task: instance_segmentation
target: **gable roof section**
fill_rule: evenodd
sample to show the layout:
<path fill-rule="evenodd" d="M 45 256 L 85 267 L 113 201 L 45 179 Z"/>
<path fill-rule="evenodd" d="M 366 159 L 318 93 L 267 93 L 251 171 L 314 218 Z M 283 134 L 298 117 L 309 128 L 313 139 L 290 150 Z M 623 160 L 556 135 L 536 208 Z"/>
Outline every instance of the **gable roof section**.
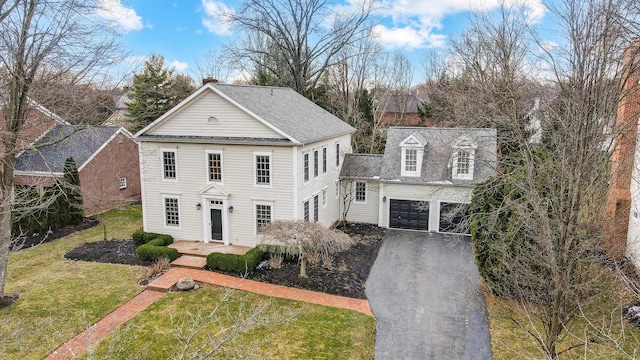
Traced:
<path fill-rule="evenodd" d="M 34 144 L 34 147 L 23 152 L 16 159 L 16 172 L 37 172 L 61 174 L 64 169 L 64 163 L 69 156 L 73 157 L 80 170 L 100 150 L 118 133 L 122 131 L 127 137 L 128 135 L 121 127 L 99 126 L 80 128 L 70 125 L 57 125 Z"/>
<path fill-rule="evenodd" d="M 155 128 L 186 106 L 194 99 L 199 97 L 204 91 L 213 91 L 229 101 L 252 117 L 266 125 L 293 143 L 300 144 L 306 144 L 354 132 L 354 128 L 296 92 L 290 88 L 241 85 L 218 84 L 208 83 L 199 89 L 186 99 L 135 135 L 137 137 L 146 137 L 145 132 Z"/>
<path fill-rule="evenodd" d="M 496 129 L 444 128 L 404 127 L 390 127 L 387 132 L 387 138 L 384 156 L 380 174 L 381 180 L 405 183 L 420 183 L 473 185 L 483 181 L 494 175 L 497 161 L 496 153 L 497 149 Z M 422 165 L 422 171 L 420 177 L 401 177 L 401 163 L 402 149 L 400 144 L 411 135 L 426 140 Z M 474 157 L 475 166 L 473 180 L 453 180 L 451 174 L 452 156 L 455 150 L 454 146 L 461 141 L 465 142 L 470 141 L 477 146 Z"/>
<path fill-rule="evenodd" d="M 377 179 L 380 177 L 380 173 L 383 161 L 383 155 L 371 154 L 345 154 L 345 156 L 340 174 L 340 178 L 345 179 Z"/>

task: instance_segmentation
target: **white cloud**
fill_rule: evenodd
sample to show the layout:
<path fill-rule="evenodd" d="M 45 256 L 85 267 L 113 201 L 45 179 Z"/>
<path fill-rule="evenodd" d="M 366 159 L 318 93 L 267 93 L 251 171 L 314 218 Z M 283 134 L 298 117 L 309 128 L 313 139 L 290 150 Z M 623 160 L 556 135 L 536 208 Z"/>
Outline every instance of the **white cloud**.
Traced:
<path fill-rule="evenodd" d="M 414 48 L 435 47 L 444 45 L 445 35 L 434 34 L 434 30 L 441 28 L 443 19 L 447 16 L 459 14 L 470 11 L 490 11 L 498 8 L 502 2 L 506 6 L 518 6 L 522 7 L 530 23 L 536 23 L 540 21 L 547 11 L 542 0 L 433 0 L 429 1 L 421 0 L 379 0 L 377 14 L 386 17 L 390 20 L 375 27 L 377 38 L 382 44 L 393 47 L 407 47 Z"/>
<path fill-rule="evenodd" d="M 102 17 L 120 25 L 126 31 L 139 30 L 143 28 L 142 19 L 133 8 L 124 7 L 119 0 L 101 0 L 97 10 L 97 14 Z"/>
<path fill-rule="evenodd" d="M 413 48 L 438 47 L 443 46 L 446 36 L 444 35 L 434 34 L 429 30 L 416 29 L 408 26 L 404 27 L 388 28 L 381 25 L 376 25 L 373 30 L 373 38 L 386 47 L 395 48 Z"/>
<path fill-rule="evenodd" d="M 174 70 L 175 71 L 182 73 L 188 68 L 188 64 L 184 62 L 181 62 L 177 60 L 174 60 L 168 64 L 168 67 Z"/>
<path fill-rule="evenodd" d="M 232 24 L 229 20 L 225 18 L 225 14 L 233 13 L 233 9 L 229 8 L 222 2 L 211 0 L 202 0 L 202 3 L 206 16 L 202 21 L 202 23 L 210 32 L 220 36 L 226 36 L 231 35 L 230 28 Z"/>

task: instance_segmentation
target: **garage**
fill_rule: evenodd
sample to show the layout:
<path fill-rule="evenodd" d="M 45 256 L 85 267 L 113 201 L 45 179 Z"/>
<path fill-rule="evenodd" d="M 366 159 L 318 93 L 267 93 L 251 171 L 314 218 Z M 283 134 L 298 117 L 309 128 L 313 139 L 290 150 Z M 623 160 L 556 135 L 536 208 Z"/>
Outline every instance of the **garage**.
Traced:
<path fill-rule="evenodd" d="M 441 202 L 440 205 L 439 228 L 439 232 L 443 232 L 465 234 L 470 234 L 469 223 L 469 218 L 468 214 L 469 204 L 448 202 Z"/>
<path fill-rule="evenodd" d="M 429 230 L 429 203 L 424 201 L 390 199 L 389 212 L 390 216 L 389 223 L 389 228 L 420 230 Z"/>

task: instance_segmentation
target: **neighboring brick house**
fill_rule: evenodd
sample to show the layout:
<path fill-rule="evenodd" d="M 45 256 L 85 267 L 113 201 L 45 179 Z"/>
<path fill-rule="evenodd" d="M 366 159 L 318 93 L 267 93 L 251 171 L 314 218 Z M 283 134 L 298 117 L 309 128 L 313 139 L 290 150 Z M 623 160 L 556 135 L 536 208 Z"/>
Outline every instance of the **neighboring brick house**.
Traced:
<path fill-rule="evenodd" d="M 54 177 L 63 177 L 64 161 L 69 157 L 73 157 L 78 166 L 85 214 L 90 215 L 121 205 L 140 201 L 140 182 L 138 154 L 138 145 L 131 139 L 132 135 L 126 130 L 120 127 L 96 126 L 80 128 L 70 125 L 57 125 L 43 136 L 31 147 L 19 155 L 16 160 L 15 184 L 34 186 L 40 191 L 45 187 L 53 185 Z"/>
<path fill-rule="evenodd" d="M 29 99 L 26 119 L 18 139 L 17 150 L 22 151 L 41 137 L 55 126 L 58 125 L 69 125 L 69 123 L 43 106 L 34 101 Z M 0 128 L 4 129 L 5 123 L 4 111 L 0 111 Z M 4 148 L 2 143 L 0 140 L 0 152 L 4 154 Z"/>
<path fill-rule="evenodd" d="M 379 98 L 380 110 L 382 110 L 381 123 L 382 123 L 388 126 L 419 126 L 426 125 L 420 117 L 418 113 L 418 107 L 422 101 L 415 95 L 413 94 L 384 94 Z"/>
<path fill-rule="evenodd" d="M 638 132 L 638 119 L 640 115 L 640 68 L 640 41 L 636 40 L 624 53 L 624 70 L 622 80 L 622 97 L 618 107 L 615 129 L 615 147 L 611 159 L 611 173 L 605 211 L 605 224 L 602 245 L 609 255 L 617 259 L 627 256 L 640 268 L 640 149 L 637 142 Z"/>

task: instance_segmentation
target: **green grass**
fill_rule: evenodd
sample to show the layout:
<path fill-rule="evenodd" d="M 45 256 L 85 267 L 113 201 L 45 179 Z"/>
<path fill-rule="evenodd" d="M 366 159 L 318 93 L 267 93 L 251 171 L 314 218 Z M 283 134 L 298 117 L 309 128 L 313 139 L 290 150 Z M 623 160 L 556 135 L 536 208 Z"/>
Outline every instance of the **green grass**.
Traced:
<path fill-rule="evenodd" d="M 609 285 L 600 296 L 600 300 L 589 308 L 582 309 L 584 316 L 580 317 L 570 324 L 557 348 L 560 353 L 557 359 L 625 359 L 638 358 L 640 346 L 640 331 L 621 318 L 621 310 L 622 306 L 631 302 L 633 297 L 623 283 L 612 274 L 605 275 L 605 282 Z M 531 330 L 537 328 L 541 332 L 543 328 L 536 318 L 528 316 L 521 305 L 515 301 L 496 297 L 485 293 L 487 299 L 493 355 L 495 359 L 544 359 L 541 348 L 527 332 L 513 320 Z M 579 343 L 583 346 L 571 348 Z M 588 344 L 584 339 L 589 339 Z"/>
<path fill-rule="evenodd" d="M 0 310 L 0 359 L 40 359 L 58 346 L 136 295 L 143 289 L 136 282 L 144 271 L 143 267 L 64 260 L 63 255 L 70 250 L 84 243 L 102 240 L 102 227 L 98 226 L 33 248 L 20 251 L 10 255 L 5 293 L 20 293 L 20 300 L 15 304 Z M 123 239 L 130 238 L 133 231 L 141 228 L 141 211 L 139 205 L 109 211 L 105 216 L 109 238 Z"/>
<path fill-rule="evenodd" d="M 170 293 L 126 324 L 99 344 L 91 353 L 92 358 L 107 359 L 152 359 L 177 358 L 185 349 L 187 335 L 192 335 L 193 340 L 186 349 L 191 352 L 200 349 L 200 354 L 221 342 L 222 335 L 209 341 L 210 335 L 220 331 L 220 324 L 227 327 L 236 323 L 240 313 L 244 318 L 256 308 L 266 306 L 258 320 L 261 325 L 248 327 L 247 331 L 234 336 L 231 341 L 222 347 L 212 357 L 216 359 L 238 358 L 293 359 L 373 359 L 375 322 L 373 318 L 357 312 L 268 297 L 237 291 L 230 292 L 226 301 L 219 300 L 225 297 L 226 291 L 220 287 L 207 286 L 200 290 L 184 293 Z M 205 319 L 218 305 L 222 304 L 213 317 Z M 200 325 L 202 332 L 195 331 Z"/>

